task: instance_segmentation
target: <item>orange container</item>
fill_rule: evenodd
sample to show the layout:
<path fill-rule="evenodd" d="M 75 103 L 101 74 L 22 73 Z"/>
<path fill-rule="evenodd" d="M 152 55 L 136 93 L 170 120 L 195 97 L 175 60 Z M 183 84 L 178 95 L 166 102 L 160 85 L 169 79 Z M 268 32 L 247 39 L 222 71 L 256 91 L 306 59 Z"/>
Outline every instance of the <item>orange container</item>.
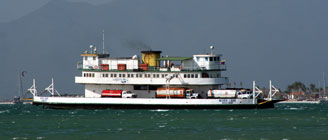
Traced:
<path fill-rule="evenodd" d="M 101 64 L 101 70 L 109 70 L 109 64 Z"/>
<path fill-rule="evenodd" d="M 140 64 L 140 69 L 144 70 L 145 71 L 149 70 L 148 69 L 148 64 Z"/>
<path fill-rule="evenodd" d="M 126 64 L 118 64 L 118 70 L 125 71 L 126 69 Z"/>

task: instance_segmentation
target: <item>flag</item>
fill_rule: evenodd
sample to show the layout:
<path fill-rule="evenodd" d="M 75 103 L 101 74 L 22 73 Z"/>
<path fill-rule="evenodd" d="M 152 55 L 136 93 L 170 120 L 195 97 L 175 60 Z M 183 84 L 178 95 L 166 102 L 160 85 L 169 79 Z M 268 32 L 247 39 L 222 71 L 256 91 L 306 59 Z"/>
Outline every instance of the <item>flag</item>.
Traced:
<path fill-rule="evenodd" d="M 222 60 L 219 62 L 223 65 L 224 65 L 226 60 L 224 60 L 226 59 Z"/>

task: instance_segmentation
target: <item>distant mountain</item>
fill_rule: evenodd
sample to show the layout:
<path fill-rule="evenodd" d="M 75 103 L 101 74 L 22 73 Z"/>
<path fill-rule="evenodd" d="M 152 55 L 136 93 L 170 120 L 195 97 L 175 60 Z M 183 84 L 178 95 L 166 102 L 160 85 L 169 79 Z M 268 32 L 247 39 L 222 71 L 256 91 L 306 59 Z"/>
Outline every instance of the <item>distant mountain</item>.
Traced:
<path fill-rule="evenodd" d="M 282 85 L 286 85 L 295 80 L 309 79 L 311 76 L 304 76 L 307 72 L 316 73 L 320 72 L 307 67 L 322 63 L 321 58 L 327 58 L 324 52 L 327 52 L 324 34 L 327 30 L 326 24 L 327 20 L 321 19 L 327 11 L 323 4 L 318 2 L 312 2 L 310 6 L 305 4 L 310 11 L 304 12 L 302 5 L 308 1 L 301 1 L 297 3 L 278 1 L 271 2 L 253 1 L 225 1 L 209 0 L 205 1 L 193 0 L 167 0 L 163 1 L 151 0 L 116 0 L 100 5 L 94 5 L 86 3 L 70 2 L 63 0 L 53 0 L 41 8 L 13 22 L 0 24 L 0 41 L 1 76 L 0 80 L 1 96 L 15 96 L 17 84 L 17 76 L 19 69 L 29 71 L 24 80 L 25 88 L 31 84 L 31 78 L 36 77 L 40 91 L 50 83 L 51 76 L 55 78 L 56 86 L 60 92 L 77 93 L 83 93 L 83 88 L 74 84 L 74 76 L 81 73 L 75 69 L 77 61 L 81 61 L 80 53 L 87 49 L 90 44 L 94 45 L 101 51 L 102 30 L 105 30 L 106 50 L 113 56 L 133 56 L 143 49 L 163 50 L 163 55 L 179 56 L 177 55 L 189 56 L 196 53 L 207 53 L 209 45 L 215 45 L 215 53 L 222 53 L 227 59 L 229 73 L 225 73 L 234 81 L 248 83 L 252 80 L 258 80 L 265 84 L 270 79 L 278 81 Z M 308 54 L 312 56 L 311 60 L 306 58 Z M 320 24 L 312 22 L 320 19 Z M 288 7 L 293 5 L 293 11 Z M 312 64 L 313 60 L 317 63 Z"/>

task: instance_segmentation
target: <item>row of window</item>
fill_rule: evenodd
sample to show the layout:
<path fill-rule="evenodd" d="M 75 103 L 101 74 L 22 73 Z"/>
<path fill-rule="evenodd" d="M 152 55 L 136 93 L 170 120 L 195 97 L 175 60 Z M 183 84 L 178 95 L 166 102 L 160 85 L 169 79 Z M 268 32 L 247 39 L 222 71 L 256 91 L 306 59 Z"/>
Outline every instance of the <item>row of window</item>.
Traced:
<path fill-rule="evenodd" d="M 102 74 L 102 77 L 110 77 L 114 78 L 117 77 L 126 78 L 124 77 L 131 78 L 135 78 L 133 77 L 140 78 L 163 78 L 167 77 L 168 74 Z M 175 75 L 176 78 L 178 78 L 178 75 Z"/>
<path fill-rule="evenodd" d="M 86 56 L 84 56 L 84 59 L 87 60 L 89 58 Z M 93 56 L 93 60 L 96 60 L 96 58 L 97 57 Z"/>
<path fill-rule="evenodd" d="M 198 78 L 198 74 L 184 74 L 184 78 Z"/>
<path fill-rule="evenodd" d="M 102 77 L 106 77 L 117 78 L 115 77 L 122 78 L 135 78 L 133 77 L 140 78 L 164 78 L 168 76 L 168 74 L 130 74 L 114 73 L 110 74 L 106 73 L 104 73 L 103 72 Z M 222 76 L 219 73 L 215 74 L 202 73 L 202 77 L 205 78 L 218 78 Z M 183 74 L 183 78 L 198 78 L 200 77 L 199 74 Z M 83 76 L 86 77 L 95 77 L 95 74 L 93 73 L 84 73 Z M 180 76 L 177 74 L 175 74 L 174 77 L 177 78 Z"/>
<path fill-rule="evenodd" d="M 84 73 L 84 75 L 82 76 L 87 77 L 95 77 L 95 74 L 93 73 Z"/>
<path fill-rule="evenodd" d="M 220 57 L 205 57 L 205 61 L 220 61 Z M 198 60 L 196 61 L 200 61 L 200 57 L 195 58 Z"/>

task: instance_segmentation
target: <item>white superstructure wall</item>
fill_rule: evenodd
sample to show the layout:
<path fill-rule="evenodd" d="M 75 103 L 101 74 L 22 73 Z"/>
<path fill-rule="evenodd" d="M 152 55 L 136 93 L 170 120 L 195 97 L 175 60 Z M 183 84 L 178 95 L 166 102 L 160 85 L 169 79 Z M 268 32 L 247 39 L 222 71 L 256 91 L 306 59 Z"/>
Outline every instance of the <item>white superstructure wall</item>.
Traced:
<path fill-rule="evenodd" d="M 91 54 L 89 55 L 91 56 L 83 56 L 83 69 L 98 69 L 99 65 L 99 61 L 98 56 Z"/>
<path fill-rule="evenodd" d="M 126 64 L 126 69 L 130 70 L 137 69 L 138 69 L 139 63 L 138 59 L 137 58 L 125 59 L 120 58 L 114 59 L 116 58 L 112 58 L 110 59 L 101 59 L 101 64 L 108 64 L 109 66 L 109 70 L 114 70 L 118 69 L 118 64 Z"/>

